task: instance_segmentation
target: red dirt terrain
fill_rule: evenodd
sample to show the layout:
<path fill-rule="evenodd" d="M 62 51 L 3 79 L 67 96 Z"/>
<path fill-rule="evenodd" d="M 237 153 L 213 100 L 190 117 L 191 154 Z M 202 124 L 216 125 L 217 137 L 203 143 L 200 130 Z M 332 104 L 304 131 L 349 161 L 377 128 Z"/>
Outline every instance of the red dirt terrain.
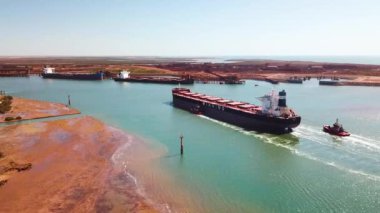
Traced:
<path fill-rule="evenodd" d="M 87 116 L 78 118 L 9 126 L 0 128 L 0 179 L 1 183 L 0 190 L 0 212 L 107 212 L 111 211 L 118 212 L 157 212 L 148 205 L 141 196 L 132 189 L 133 183 L 125 176 L 123 171 L 115 169 L 111 157 L 117 148 L 128 140 L 126 134 L 91 117 Z"/>

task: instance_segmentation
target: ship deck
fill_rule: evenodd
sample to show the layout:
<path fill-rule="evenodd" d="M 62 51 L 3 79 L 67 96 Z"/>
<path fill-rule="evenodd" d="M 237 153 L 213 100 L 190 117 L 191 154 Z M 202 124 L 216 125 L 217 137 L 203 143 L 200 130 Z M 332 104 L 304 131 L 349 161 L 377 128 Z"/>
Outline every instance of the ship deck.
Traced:
<path fill-rule="evenodd" d="M 251 104 L 246 102 L 234 101 L 218 97 L 210 96 L 204 94 L 196 93 L 185 91 L 178 91 L 174 93 L 174 94 L 178 96 L 190 99 L 197 101 L 199 101 L 210 104 L 221 106 L 225 108 L 228 108 L 247 113 L 255 115 L 261 112 L 262 108 L 259 106 Z"/>

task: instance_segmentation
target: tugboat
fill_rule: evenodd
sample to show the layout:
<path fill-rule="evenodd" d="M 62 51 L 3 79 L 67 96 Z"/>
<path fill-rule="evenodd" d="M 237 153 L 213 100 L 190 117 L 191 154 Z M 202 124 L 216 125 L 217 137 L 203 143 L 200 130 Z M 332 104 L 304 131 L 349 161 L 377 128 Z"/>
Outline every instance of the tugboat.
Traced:
<path fill-rule="evenodd" d="M 350 133 L 344 130 L 342 125 L 338 122 L 338 119 L 336 119 L 336 122 L 332 125 L 334 126 L 324 125 L 323 127 L 323 131 L 333 135 L 342 136 L 340 137 L 346 136 L 350 136 Z"/>

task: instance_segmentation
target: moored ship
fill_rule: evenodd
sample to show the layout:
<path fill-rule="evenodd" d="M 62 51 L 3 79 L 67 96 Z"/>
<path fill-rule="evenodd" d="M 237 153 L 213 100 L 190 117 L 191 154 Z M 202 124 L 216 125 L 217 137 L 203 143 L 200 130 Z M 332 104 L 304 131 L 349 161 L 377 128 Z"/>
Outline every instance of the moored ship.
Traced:
<path fill-rule="evenodd" d="M 300 124 L 301 120 L 300 116 L 295 114 L 293 110 L 287 107 L 286 102 L 286 93 L 283 89 L 278 95 L 273 92 L 271 94 L 258 98 L 262 102 L 262 106 L 259 106 L 244 102 L 234 101 L 192 92 L 188 89 L 184 88 L 175 88 L 172 90 L 173 102 L 173 106 L 183 109 L 196 114 L 201 114 L 211 118 L 238 126 L 248 130 L 254 130 L 263 132 L 280 133 L 284 133 L 289 132 Z"/>
<path fill-rule="evenodd" d="M 340 85 L 340 81 L 335 79 L 331 79 L 333 80 L 321 80 L 319 81 L 319 85 L 323 85 L 334 86 L 338 86 Z"/>
<path fill-rule="evenodd" d="M 303 79 L 301 78 L 295 77 L 291 77 L 285 82 L 289 83 L 302 84 L 303 83 Z"/>
<path fill-rule="evenodd" d="M 122 82 L 130 82 L 149 83 L 169 84 L 193 84 L 194 82 L 194 78 L 193 80 L 190 76 L 182 77 L 159 77 L 155 76 L 133 77 L 130 76 L 130 72 L 126 71 L 121 71 L 118 76 L 119 77 L 114 78 L 115 81 Z"/>
<path fill-rule="evenodd" d="M 46 67 L 43 69 L 43 73 L 40 75 L 44 78 L 53 79 L 62 79 L 81 80 L 103 80 L 104 76 L 104 73 L 101 71 L 94 73 L 57 73 L 55 72 L 55 68 L 50 67 Z"/>

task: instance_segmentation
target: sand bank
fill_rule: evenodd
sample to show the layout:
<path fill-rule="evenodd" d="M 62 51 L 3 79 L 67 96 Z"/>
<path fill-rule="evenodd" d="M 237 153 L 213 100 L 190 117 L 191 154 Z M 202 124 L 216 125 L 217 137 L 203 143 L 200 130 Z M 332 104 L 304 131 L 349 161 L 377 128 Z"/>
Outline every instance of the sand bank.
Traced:
<path fill-rule="evenodd" d="M 59 116 L 66 115 L 78 114 L 81 112 L 65 105 L 60 103 L 55 103 L 43 101 L 40 101 L 28 99 L 16 97 L 13 97 L 12 103 L 12 107 L 10 111 L 4 114 L 0 114 L 0 123 L 6 122 L 5 119 L 7 117 L 11 117 L 15 118 L 20 115 L 21 119 L 19 120 L 27 120 L 39 118 L 43 118 Z"/>
<path fill-rule="evenodd" d="M 134 184 L 120 170 L 115 168 L 111 159 L 117 148 L 130 140 L 124 132 L 108 126 L 92 117 L 87 116 L 77 118 L 10 126 L 0 128 L 0 151 L 4 154 L 0 159 L 0 166 L 6 166 L 12 161 L 19 163 L 31 163 L 33 168 L 20 172 L 14 171 L 2 172 L 0 176 L 1 180 L 8 180 L 4 185 L 0 186 L 0 212 L 93 212 L 97 211 L 104 212 L 112 211 L 125 212 L 154 212 L 156 211 L 145 202 L 143 197 L 128 187 Z"/>

